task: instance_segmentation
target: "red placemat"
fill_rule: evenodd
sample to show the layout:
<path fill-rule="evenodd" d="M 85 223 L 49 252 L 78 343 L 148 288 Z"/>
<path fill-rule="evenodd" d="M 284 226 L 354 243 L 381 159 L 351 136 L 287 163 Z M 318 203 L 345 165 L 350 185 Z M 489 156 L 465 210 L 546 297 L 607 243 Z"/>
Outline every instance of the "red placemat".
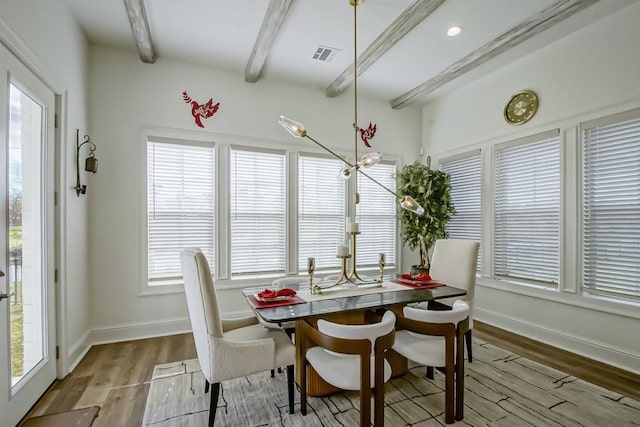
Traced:
<path fill-rule="evenodd" d="M 292 298 L 278 301 L 260 301 L 253 295 L 248 295 L 247 298 L 252 305 L 257 309 L 274 307 L 292 305 L 306 303 L 307 301 L 298 296 L 293 296 Z"/>
<path fill-rule="evenodd" d="M 444 286 L 446 285 L 443 283 L 431 280 L 432 281 L 421 281 L 411 280 L 400 278 L 396 278 L 391 281 L 408 287 L 426 289 L 434 288 Z"/>

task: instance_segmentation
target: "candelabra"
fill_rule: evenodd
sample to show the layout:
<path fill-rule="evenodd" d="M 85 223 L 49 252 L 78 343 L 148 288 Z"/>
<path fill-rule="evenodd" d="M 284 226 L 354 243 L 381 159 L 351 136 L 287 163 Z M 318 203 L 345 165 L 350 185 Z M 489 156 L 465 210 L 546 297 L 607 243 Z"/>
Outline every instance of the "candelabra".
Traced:
<path fill-rule="evenodd" d="M 309 275 L 310 291 L 312 295 L 317 294 L 321 294 L 322 290 L 332 288 L 339 285 L 360 286 L 366 285 L 376 287 L 383 286 L 383 276 L 386 257 L 384 253 L 379 254 L 378 266 L 380 271 L 378 278 L 368 280 L 361 278 L 357 271 L 357 260 L 356 256 L 357 248 L 357 236 L 360 235 L 358 222 L 354 222 L 349 225 L 349 231 L 347 231 L 351 244 L 351 253 L 349 253 L 349 245 L 342 245 L 338 246 L 337 258 L 341 258 L 341 272 L 339 277 L 334 283 L 323 286 L 319 284 L 313 284 L 314 259 L 309 257 L 307 267 Z"/>

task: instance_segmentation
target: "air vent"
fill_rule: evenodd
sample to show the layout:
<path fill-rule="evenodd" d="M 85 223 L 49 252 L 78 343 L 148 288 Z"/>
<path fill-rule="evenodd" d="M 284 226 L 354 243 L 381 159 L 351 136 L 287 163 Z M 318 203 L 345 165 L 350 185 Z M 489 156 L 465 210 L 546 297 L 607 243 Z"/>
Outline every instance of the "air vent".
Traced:
<path fill-rule="evenodd" d="M 326 62 L 331 62 L 335 55 L 341 50 L 339 49 L 326 46 L 318 45 L 318 47 L 313 55 L 313 59 L 314 59 Z"/>

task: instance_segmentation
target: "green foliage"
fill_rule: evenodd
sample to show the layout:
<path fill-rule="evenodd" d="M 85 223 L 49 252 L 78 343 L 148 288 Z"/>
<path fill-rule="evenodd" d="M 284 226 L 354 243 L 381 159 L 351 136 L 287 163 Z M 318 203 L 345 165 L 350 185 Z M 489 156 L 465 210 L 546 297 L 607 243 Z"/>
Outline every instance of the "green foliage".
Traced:
<path fill-rule="evenodd" d="M 398 181 L 398 194 L 403 195 L 409 195 L 425 209 L 424 215 L 417 215 L 401 208 L 399 212 L 399 218 L 401 226 L 401 236 L 403 243 L 413 250 L 418 249 L 420 254 L 420 265 L 428 268 L 429 262 L 426 256 L 430 247 L 434 244 L 435 240 L 448 237 L 445 226 L 455 212 L 450 196 L 450 179 L 449 175 L 441 171 L 432 170 L 427 166 L 417 161 L 409 165 L 405 165 L 397 175 Z"/>
<path fill-rule="evenodd" d="M 14 304 L 12 297 L 5 302 L 10 305 L 11 309 L 10 323 L 11 325 L 11 355 L 12 357 L 11 372 L 12 377 L 18 377 L 24 375 L 23 361 L 24 349 L 24 335 L 23 314 L 22 291 L 22 284 L 18 283 L 17 291 L 18 293 L 18 304 Z"/>
<path fill-rule="evenodd" d="M 10 244 L 11 247 L 22 247 L 22 227 L 20 226 L 10 226 L 9 228 Z"/>

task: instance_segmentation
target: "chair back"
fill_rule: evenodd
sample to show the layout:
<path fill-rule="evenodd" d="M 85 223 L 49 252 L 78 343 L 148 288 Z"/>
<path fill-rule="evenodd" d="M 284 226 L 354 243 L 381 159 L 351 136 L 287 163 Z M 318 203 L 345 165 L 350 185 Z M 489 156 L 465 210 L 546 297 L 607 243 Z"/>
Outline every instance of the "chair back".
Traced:
<path fill-rule="evenodd" d="M 472 312 L 475 288 L 478 252 L 479 248 L 479 243 L 474 241 L 461 239 L 440 239 L 435 241 L 430 267 L 430 276 L 435 280 L 440 281 L 448 285 L 466 290 L 467 294 L 463 299 L 469 303 Z"/>
<path fill-rule="evenodd" d="M 223 331 L 213 279 L 206 257 L 199 248 L 184 248 L 180 254 L 184 283 L 185 294 L 199 363 L 202 369 L 204 376 L 208 379 L 212 377 L 212 370 L 211 363 L 212 357 L 209 336 L 213 336 L 219 338 L 223 338 Z"/>
<path fill-rule="evenodd" d="M 417 321 L 431 323 L 452 323 L 457 326 L 459 322 L 460 322 L 469 316 L 470 307 L 465 301 L 457 300 L 453 303 L 452 310 L 427 310 L 406 306 L 403 309 L 403 313 L 406 318 Z"/>
<path fill-rule="evenodd" d="M 355 339 L 368 339 L 371 343 L 372 354 L 375 346 L 376 339 L 389 333 L 394 329 L 396 317 L 392 311 L 388 310 L 383 316 L 380 322 L 371 324 L 357 325 L 350 325 L 333 323 L 320 318 L 317 322 L 317 327 L 320 332 L 326 335 L 336 338 L 357 340 Z"/>

